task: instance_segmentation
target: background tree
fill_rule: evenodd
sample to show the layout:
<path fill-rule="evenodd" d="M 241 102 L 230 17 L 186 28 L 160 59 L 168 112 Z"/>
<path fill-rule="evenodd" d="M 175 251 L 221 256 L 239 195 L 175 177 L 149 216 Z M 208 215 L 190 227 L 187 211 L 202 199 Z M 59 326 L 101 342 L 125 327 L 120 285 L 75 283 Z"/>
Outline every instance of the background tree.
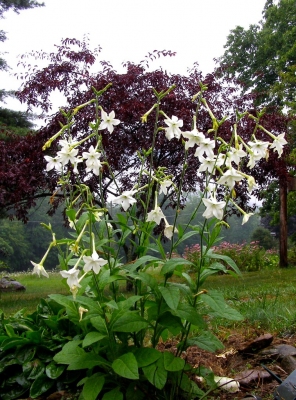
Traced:
<path fill-rule="evenodd" d="M 232 30 L 227 39 L 223 56 L 219 60 L 221 66 L 219 70 L 223 76 L 236 77 L 242 83 L 244 92 L 253 92 L 256 96 L 255 104 L 267 106 L 270 113 L 274 106 L 285 112 L 289 111 L 291 116 L 295 111 L 295 75 L 296 53 L 296 0 L 267 0 L 264 7 L 262 20 L 256 25 L 252 25 L 246 30 L 239 26 Z M 279 211 L 281 216 L 280 221 L 281 230 L 280 239 L 280 265 L 284 267 L 288 265 L 287 250 L 287 179 L 283 176 L 278 181 L 280 189 L 280 206 Z M 287 168 L 293 176 L 296 158 L 294 149 L 295 145 L 295 115 L 288 124 L 288 135 L 290 146 L 290 155 L 286 158 Z"/>
<path fill-rule="evenodd" d="M 31 121 L 33 117 L 25 112 L 21 112 L 8 109 L 0 106 L 0 139 L 8 140 L 12 132 L 19 135 L 23 135 L 27 133 L 28 129 L 32 129 L 34 125 Z M 0 19 L 3 19 L 5 12 L 12 10 L 17 13 L 23 10 L 29 9 L 45 5 L 44 4 L 36 1 L 30 0 L 0 0 Z M 6 61 L 2 56 L 2 54 L 0 51 L 0 71 L 8 71 L 9 67 Z M 5 97 L 14 95 L 12 92 L 8 92 L 0 88 L 0 102 L 4 102 Z M 6 32 L 0 29 L 0 42 L 7 40 Z"/>
<path fill-rule="evenodd" d="M 50 223 L 56 234 L 56 238 L 60 239 L 65 237 L 69 237 L 69 228 L 65 226 L 63 213 L 61 208 L 51 217 L 46 214 L 48 207 L 47 201 L 37 200 L 37 206 L 29 210 L 28 221 L 26 225 L 17 220 L 10 221 L 6 219 L 0 219 L 0 270 L 1 268 L 1 262 L 8 267 L 10 272 L 19 271 L 28 271 L 32 266 L 29 260 L 41 259 L 48 248 L 48 244 L 52 237 L 50 232 L 41 225 L 43 223 L 48 225 Z M 47 265 L 49 269 L 54 269 L 57 264 L 57 259 L 58 251 L 55 247 L 48 256 L 47 261 Z"/>
<path fill-rule="evenodd" d="M 261 226 L 256 229 L 253 233 L 250 240 L 258 242 L 258 244 L 266 250 L 272 249 L 276 248 L 276 242 L 274 238 L 269 230 Z"/>
<path fill-rule="evenodd" d="M 230 77 L 236 77 L 243 85 L 245 91 L 251 90 L 257 94 L 256 104 L 291 106 L 295 105 L 295 75 L 296 53 L 296 0 L 281 0 L 277 2 L 273 0 L 267 0 L 264 7 L 262 20 L 256 25 L 251 25 L 248 29 L 238 26 L 230 32 L 225 45 L 225 51 L 222 57 L 219 58 L 223 73 Z"/>

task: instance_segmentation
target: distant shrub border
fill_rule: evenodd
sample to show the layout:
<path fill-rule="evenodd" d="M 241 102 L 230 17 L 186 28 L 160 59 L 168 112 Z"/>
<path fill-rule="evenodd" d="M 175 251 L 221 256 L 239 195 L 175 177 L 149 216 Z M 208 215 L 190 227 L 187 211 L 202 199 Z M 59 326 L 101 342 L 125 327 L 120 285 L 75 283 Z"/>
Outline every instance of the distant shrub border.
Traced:
<path fill-rule="evenodd" d="M 249 243 L 245 242 L 238 244 L 223 242 L 217 246 L 212 247 L 215 253 L 230 257 L 237 265 L 241 271 L 258 271 L 263 269 L 276 268 L 279 263 L 278 251 L 274 249 L 266 250 L 260 246 L 258 242 L 254 241 Z M 186 246 L 183 257 L 192 262 L 196 262 L 200 256 L 200 246 L 197 244 L 187 247 Z"/>

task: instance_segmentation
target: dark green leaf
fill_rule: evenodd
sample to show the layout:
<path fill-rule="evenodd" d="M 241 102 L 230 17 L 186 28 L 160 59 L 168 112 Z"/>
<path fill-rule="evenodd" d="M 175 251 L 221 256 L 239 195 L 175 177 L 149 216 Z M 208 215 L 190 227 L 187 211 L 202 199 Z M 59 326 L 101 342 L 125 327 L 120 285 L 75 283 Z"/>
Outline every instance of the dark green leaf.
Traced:
<path fill-rule="evenodd" d="M 158 286 L 158 282 L 155 277 L 150 274 L 149 274 L 145 272 L 139 272 L 136 277 L 137 279 L 141 280 L 144 284 L 148 286 L 153 290 L 157 290 Z"/>
<path fill-rule="evenodd" d="M 112 331 L 119 332 L 137 332 L 148 327 L 148 322 L 138 314 L 138 311 L 126 311 L 125 313 L 115 320 L 112 326 Z"/>
<path fill-rule="evenodd" d="M 161 357 L 154 363 L 142 368 L 145 376 L 151 384 L 155 386 L 158 389 L 163 389 L 166 383 L 167 379 L 167 372 L 164 367 L 163 358 L 164 357 Z"/>
<path fill-rule="evenodd" d="M 83 387 L 82 394 L 83 398 L 87 400 L 96 400 L 104 385 L 105 381 L 105 380 L 104 376 L 99 373 L 95 373 L 89 378 L 88 378 Z"/>
<path fill-rule="evenodd" d="M 112 363 L 112 367 L 113 369 L 118 375 L 128 379 L 139 379 L 138 368 L 137 360 L 136 359 L 133 353 L 130 352 L 123 355 L 117 359 Z"/>
<path fill-rule="evenodd" d="M 225 255 L 218 254 L 208 250 L 207 255 L 209 258 L 218 259 L 225 261 L 237 274 L 241 276 L 241 273 L 235 262 L 229 257 Z"/>
<path fill-rule="evenodd" d="M 225 301 L 222 293 L 216 291 L 212 291 L 207 294 L 203 294 L 202 293 L 201 298 L 215 313 L 215 315 L 224 318 L 231 320 L 240 321 L 244 319 L 242 315 L 236 310 L 230 307 Z"/>
<path fill-rule="evenodd" d="M 11 337 L 2 342 L 2 344 L 0 350 L 4 352 L 5 351 L 12 348 L 28 344 L 30 343 L 30 340 L 25 338 L 19 337 Z"/>
<path fill-rule="evenodd" d="M 189 265 L 193 265 L 191 262 L 185 259 L 181 258 L 173 258 L 166 261 L 161 270 L 161 273 L 164 275 L 171 273 L 179 266 Z"/>
<path fill-rule="evenodd" d="M 194 325 L 202 328 L 203 326 L 204 328 L 205 324 L 203 317 L 198 313 L 196 309 L 188 304 L 179 303 L 178 309 L 173 311 L 173 314 L 180 317 L 182 319 L 189 322 Z"/>
<path fill-rule="evenodd" d="M 190 338 L 187 342 L 188 346 L 196 346 L 202 349 L 210 352 L 214 352 L 223 348 L 224 348 L 223 344 L 220 341 L 216 336 L 209 331 L 204 331 L 203 333 L 196 337 L 194 337 Z"/>
<path fill-rule="evenodd" d="M 178 288 L 176 287 L 167 285 L 166 287 L 160 286 L 159 285 L 159 290 L 161 293 L 164 299 L 167 304 L 171 309 L 176 310 L 179 304 L 180 300 L 180 292 Z"/>
<path fill-rule="evenodd" d="M 52 379 L 56 379 L 62 374 L 66 367 L 64 366 L 66 365 L 57 365 L 57 363 L 53 361 L 47 365 L 45 371 L 46 375 L 50 378 Z"/>
<path fill-rule="evenodd" d="M 76 213 L 78 212 L 74 209 L 67 209 L 66 212 L 67 217 L 71 220 L 70 221 L 74 222 L 76 218 Z"/>
<path fill-rule="evenodd" d="M 147 266 L 153 264 L 161 264 L 164 262 L 160 259 L 152 256 L 143 256 L 136 260 L 135 262 L 128 264 L 127 264 L 123 267 L 127 269 L 130 271 L 134 271 L 139 267 L 142 265 L 147 263 Z"/>
<path fill-rule="evenodd" d="M 136 358 L 138 365 L 139 368 L 146 366 L 153 363 L 158 360 L 161 356 L 161 353 L 157 350 L 153 348 L 143 347 L 135 350 L 134 354 Z"/>
<path fill-rule="evenodd" d="M 176 357 L 170 352 L 165 351 L 164 353 L 163 351 L 164 367 L 167 371 L 175 372 L 183 369 L 185 365 L 185 360 L 180 358 L 181 357 Z"/>
<path fill-rule="evenodd" d="M 45 375 L 41 375 L 35 380 L 34 381 L 30 389 L 30 396 L 33 398 L 39 397 L 41 395 L 51 388 L 55 383 L 55 381 L 51 379 L 50 379 Z"/>
<path fill-rule="evenodd" d="M 120 387 L 117 387 L 112 390 L 104 394 L 104 397 L 103 395 L 102 400 L 123 400 L 123 395 L 120 390 Z"/>
<path fill-rule="evenodd" d="M 85 347 L 91 346 L 92 344 L 97 342 L 107 337 L 107 336 L 100 333 L 96 331 L 94 331 L 86 334 L 85 338 L 84 338 L 82 346 Z"/>
<path fill-rule="evenodd" d="M 98 316 L 90 319 L 91 322 L 95 329 L 96 328 L 101 334 L 105 335 L 108 335 L 108 331 L 107 329 L 105 320 L 102 317 Z"/>

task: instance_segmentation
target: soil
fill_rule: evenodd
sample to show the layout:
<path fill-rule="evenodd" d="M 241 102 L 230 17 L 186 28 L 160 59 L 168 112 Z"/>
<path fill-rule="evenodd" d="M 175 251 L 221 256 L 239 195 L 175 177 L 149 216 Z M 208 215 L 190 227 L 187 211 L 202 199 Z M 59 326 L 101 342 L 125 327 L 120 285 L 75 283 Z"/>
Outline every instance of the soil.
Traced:
<path fill-rule="evenodd" d="M 263 332 L 252 331 L 248 329 L 249 331 L 240 333 L 234 332 L 231 333 L 227 332 L 227 337 L 223 342 L 225 348 L 221 351 L 214 353 L 207 352 L 196 347 L 190 347 L 183 356 L 188 363 L 196 367 L 201 365 L 213 371 L 216 376 L 227 377 L 237 379 L 240 384 L 240 390 L 235 393 L 230 393 L 225 390 L 219 389 L 208 395 L 208 399 L 233 400 L 248 398 L 260 398 L 263 400 L 274 399 L 273 395 L 275 391 L 280 385 L 271 374 L 266 371 L 262 364 L 275 374 L 279 378 L 283 381 L 290 375 L 292 371 L 287 371 L 282 367 L 280 358 L 275 357 L 263 356 L 259 350 L 273 347 L 282 344 L 296 346 L 296 334 L 290 334 L 285 337 L 279 337 L 270 335 Z M 247 377 L 249 370 L 251 375 L 252 370 L 258 371 L 256 378 L 247 385 L 242 382 L 238 377 L 244 372 Z M 261 345 L 261 349 L 253 346 L 254 351 L 249 352 L 250 344 L 257 343 L 257 338 L 263 338 Z M 164 350 L 170 350 L 174 352 L 174 344 L 168 342 L 163 344 Z M 271 344 L 264 341 L 265 336 L 271 336 Z M 264 376 L 264 379 L 258 376 L 259 375 Z"/>

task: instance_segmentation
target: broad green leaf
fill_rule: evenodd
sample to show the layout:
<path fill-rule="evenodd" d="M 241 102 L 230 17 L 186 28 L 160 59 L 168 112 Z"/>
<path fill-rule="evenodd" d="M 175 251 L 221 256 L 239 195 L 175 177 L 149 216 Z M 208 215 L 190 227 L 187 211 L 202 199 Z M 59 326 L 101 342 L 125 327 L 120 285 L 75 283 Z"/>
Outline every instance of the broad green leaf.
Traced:
<path fill-rule="evenodd" d="M 107 307 L 118 310 L 119 309 L 118 305 L 115 300 L 112 299 L 111 301 L 105 303 L 106 307 Z"/>
<path fill-rule="evenodd" d="M 60 304 L 65 307 L 71 307 L 75 301 L 74 301 L 72 296 L 66 296 L 59 294 L 50 294 L 49 297 L 55 301 L 59 304 Z"/>
<path fill-rule="evenodd" d="M 176 287 L 167 285 L 166 287 L 160 286 L 159 287 L 159 291 L 161 292 L 162 296 L 167 304 L 171 309 L 176 310 L 180 301 L 180 290 Z"/>
<path fill-rule="evenodd" d="M 217 350 L 224 348 L 224 346 L 216 336 L 209 331 L 204 331 L 204 332 L 199 335 L 200 336 L 190 338 L 187 342 L 188 346 L 195 346 L 199 347 L 199 348 L 210 352 L 214 352 Z"/>
<path fill-rule="evenodd" d="M 9 337 L 16 337 L 19 335 L 15 334 L 13 327 L 11 326 L 13 325 L 8 324 L 5 324 L 4 327 L 6 332 Z"/>
<path fill-rule="evenodd" d="M 158 360 L 161 356 L 161 353 L 157 350 L 153 348 L 143 347 L 144 348 L 139 348 L 135 350 L 134 354 L 136 358 L 138 365 L 139 368 L 146 366 L 153 363 Z"/>
<path fill-rule="evenodd" d="M 115 320 L 112 326 L 112 331 L 119 332 L 137 332 L 148 327 L 148 322 L 138 314 L 138 311 L 126 311 L 125 313 Z"/>
<path fill-rule="evenodd" d="M 123 395 L 121 391 L 120 392 L 120 387 L 117 387 L 104 394 L 104 397 L 103 395 L 102 400 L 123 400 Z"/>
<path fill-rule="evenodd" d="M 180 358 L 181 357 L 176 357 L 170 352 L 165 351 L 163 354 L 164 362 L 164 368 L 168 371 L 174 372 L 179 371 L 183 369 L 185 365 L 185 360 Z"/>
<path fill-rule="evenodd" d="M 178 227 L 179 233 L 180 238 L 176 243 L 176 245 L 178 245 L 189 238 L 196 235 L 199 235 L 199 232 L 195 231 L 189 231 L 184 234 L 181 235 L 180 233 L 183 233 L 181 232 L 180 231 L 180 227 Z"/>
<path fill-rule="evenodd" d="M 133 353 L 130 352 L 123 355 L 117 359 L 112 363 L 112 367 L 115 373 L 119 374 L 118 375 L 128 379 L 139 379 L 138 368 L 137 360 L 136 359 Z"/>
<path fill-rule="evenodd" d="M 33 359 L 35 355 L 37 348 L 38 350 L 37 346 L 22 346 L 24 347 L 20 347 L 15 354 L 16 357 L 19 363 L 22 364 Z"/>
<path fill-rule="evenodd" d="M 76 218 L 77 211 L 74 209 L 67 209 L 66 212 L 67 217 L 71 220 L 69 221 L 73 221 L 74 222 Z"/>
<path fill-rule="evenodd" d="M 243 320 L 244 318 L 238 311 L 232 308 L 226 303 L 224 299 L 223 294 L 217 291 L 212 291 L 207 294 L 203 294 L 202 293 L 201 298 L 215 313 L 215 315 L 220 317 L 225 318 L 230 320 L 239 321 Z"/>
<path fill-rule="evenodd" d="M 107 336 L 96 331 L 92 331 L 92 332 L 87 333 L 83 341 L 82 346 L 85 347 L 91 346 L 92 344 L 97 342 L 107 337 Z"/>
<path fill-rule="evenodd" d="M 134 262 L 127 264 L 124 265 L 124 268 L 130 271 L 134 271 L 139 267 L 144 264 L 148 263 L 147 266 L 155 263 L 156 264 L 161 263 L 162 265 L 163 261 L 163 260 L 160 259 L 153 256 L 145 256 L 141 257 Z"/>
<path fill-rule="evenodd" d="M 241 272 L 234 261 L 228 256 L 215 253 L 211 250 L 210 249 L 207 253 L 207 255 L 209 258 L 218 259 L 225 261 L 237 274 L 241 276 L 242 275 Z"/>
<path fill-rule="evenodd" d="M 25 335 L 32 343 L 39 344 L 42 342 L 42 336 L 40 331 L 27 331 L 25 334 Z"/>
<path fill-rule="evenodd" d="M 57 379 L 64 371 L 66 367 L 64 366 L 66 365 L 57 365 L 57 363 L 53 361 L 46 366 L 45 372 L 48 377 L 52 379 Z"/>
<path fill-rule="evenodd" d="M 6 340 L 3 341 L 0 348 L 0 351 L 4 351 L 3 352 L 11 348 L 12 348 L 24 345 L 31 343 L 31 342 L 29 339 L 20 337 L 15 337 L 7 338 L 6 336 Z"/>
<path fill-rule="evenodd" d="M 101 271 L 100 275 L 100 279 L 98 281 L 98 286 L 100 290 L 104 290 L 107 285 L 118 280 L 124 280 L 125 278 L 121 275 L 110 275 L 110 269 Z"/>
<path fill-rule="evenodd" d="M 161 270 L 161 274 L 165 275 L 169 273 L 172 273 L 178 266 L 189 265 L 193 265 L 190 261 L 182 258 L 173 258 L 166 261 Z"/>
<path fill-rule="evenodd" d="M 126 311 L 128 310 L 133 306 L 134 306 L 136 302 L 140 300 L 142 297 L 143 296 L 138 296 L 134 295 L 136 296 L 131 296 L 124 300 L 117 303 L 119 309 L 123 311 L 126 310 Z"/>
<path fill-rule="evenodd" d="M 144 284 L 148 286 L 153 290 L 157 290 L 158 286 L 158 281 L 152 275 L 145 272 L 139 272 L 136 277 L 137 277 L 137 279 L 141 280 Z"/>
<path fill-rule="evenodd" d="M 66 343 L 63 347 L 61 351 L 56 354 L 53 358 L 57 363 L 64 364 L 70 364 L 71 362 L 71 357 L 76 358 L 86 353 L 85 352 L 81 347 L 78 346 L 81 344 L 81 340 L 74 340 Z"/>
<path fill-rule="evenodd" d="M 107 329 L 105 320 L 100 316 L 98 316 L 90 319 L 91 323 L 100 333 L 104 335 L 108 335 L 108 331 Z"/>
<path fill-rule="evenodd" d="M 55 384 L 55 380 L 49 379 L 45 374 L 40 376 L 35 380 L 33 382 L 30 389 L 30 397 L 34 398 L 38 397 L 44 393 L 48 390 Z"/>
<path fill-rule="evenodd" d="M 84 355 L 78 356 L 71 360 L 67 370 L 71 371 L 83 369 L 90 369 L 96 366 L 105 365 L 111 366 L 110 365 L 110 363 L 100 356 L 94 353 L 85 353 Z"/>
<path fill-rule="evenodd" d="M 69 365 L 67 370 L 89 369 L 102 364 L 106 365 L 110 365 L 110 363 L 100 356 L 94 353 L 90 352 L 86 352 L 78 346 L 82 341 L 73 341 L 65 344 L 62 350 L 53 357 L 54 361 L 60 364 L 65 364 Z"/>
<path fill-rule="evenodd" d="M 196 383 L 187 376 L 187 374 L 182 374 L 182 378 L 180 384 L 181 389 L 191 397 L 187 397 L 189 398 L 205 398 L 205 393 L 198 387 Z"/>
<path fill-rule="evenodd" d="M 83 398 L 86 400 L 96 400 L 103 387 L 105 382 L 105 378 L 102 374 L 98 373 L 94 373 L 91 377 L 88 378 L 83 387 L 82 394 Z"/>
<path fill-rule="evenodd" d="M 145 376 L 151 384 L 155 386 L 156 388 L 161 390 L 165 386 L 167 379 L 167 374 L 168 374 L 164 367 L 163 357 L 161 357 L 154 363 L 142 368 L 143 372 Z"/>
<path fill-rule="evenodd" d="M 196 283 L 194 282 L 190 276 L 190 275 L 185 272 L 183 272 L 182 275 L 186 280 L 188 282 L 189 286 L 192 291 L 195 291 L 196 287 Z"/>
<path fill-rule="evenodd" d="M 177 335 L 181 333 L 182 332 L 184 328 L 180 317 L 175 315 L 173 315 L 169 312 L 165 312 L 159 317 L 157 321 L 159 325 L 163 326 L 164 329 L 168 329 L 173 335 Z"/>
<path fill-rule="evenodd" d="M 83 212 L 79 218 L 76 224 L 77 227 L 79 231 L 81 231 L 89 217 L 89 213 L 87 212 Z"/>
<path fill-rule="evenodd" d="M 182 319 L 196 326 L 201 327 L 201 328 L 205 326 L 205 323 L 203 317 L 199 314 L 195 308 L 188 304 L 186 304 L 180 303 L 177 310 L 173 310 L 172 313 L 177 316 L 178 316 Z"/>
<path fill-rule="evenodd" d="M 81 304 L 84 306 L 88 309 L 88 313 L 92 313 L 93 314 L 97 313 L 98 314 L 102 314 L 102 310 L 100 305 L 99 302 L 96 301 L 88 297 L 82 296 L 76 296 L 76 300 L 72 299 L 77 303 Z"/>
<path fill-rule="evenodd" d="M 25 371 L 29 371 L 29 375 L 27 375 L 27 378 L 30 379 L 35 380 L 45 372 L 45 366 L 43 362 L 40 361 L 42 360 L 36 359 L 31 360 L 33 361 L 29 361 L 23 365 L 23 370 L 25 374 Z"/>
<path fill-rule="evenodd" d="M 227 273 L 227 268 L 222 264 L 218 262 L 214 262 L 208 267 L 203 270 L 200 275 L 200 283 L 202 283 L 206 280 L 208 276 L 215 274 L 218 272 L 223 271 L 221 272 Z"/>

